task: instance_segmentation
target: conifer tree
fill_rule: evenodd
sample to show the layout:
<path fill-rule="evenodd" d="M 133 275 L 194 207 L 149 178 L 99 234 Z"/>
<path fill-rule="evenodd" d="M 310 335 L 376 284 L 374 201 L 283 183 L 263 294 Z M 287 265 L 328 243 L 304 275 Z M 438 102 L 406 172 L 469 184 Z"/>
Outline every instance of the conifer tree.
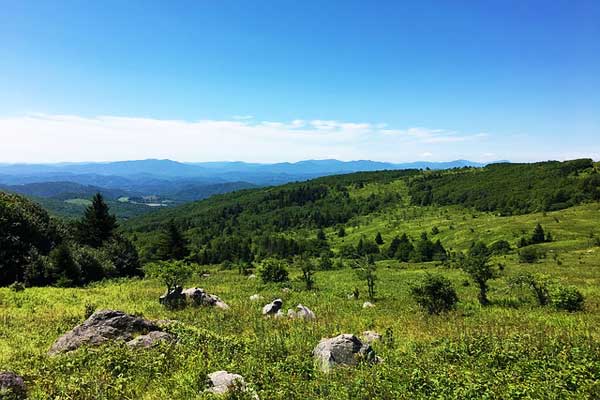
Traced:
<path fill-rule="evenodd" d="M 377 232 L 375 239 L 375 243 L 378 245 L 380 245 L 384 244 L 384 242 L 380 232 Z"/>
<path fill-rule="evenodd" d="M 93 198 L 92 203 L 85 211 L 83 216 L 77 225 L 77 238 L 80 243 L 88 245 L 97 248 L 103 245 L 103 243 L 112 237 L 115 230 L 118 226 L 115 216 L 110 214 L 108 205 L 105 202 L 101 194 L 97 193 Z"/>
<path fill-rule="evenodd" d="M 157 254 L 160 260 L 181 260 L 188 256 L 189 252 L 187 239 L 183 235 L 175 223 L 172 220 L 167 226 L 159 243 Z"/>

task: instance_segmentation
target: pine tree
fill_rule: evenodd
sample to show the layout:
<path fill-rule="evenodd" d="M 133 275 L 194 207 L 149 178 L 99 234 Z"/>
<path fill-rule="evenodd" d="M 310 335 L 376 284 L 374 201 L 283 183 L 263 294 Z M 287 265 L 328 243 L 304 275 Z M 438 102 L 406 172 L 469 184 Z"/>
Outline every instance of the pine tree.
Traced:
<path fill-rule="evenodd" d="M 545 240 L 545 233 L 541 225 L 541 224 L 538 223 L 535 228 L 531 237 L 530 243 L 532 244 L 543 243 Z"/>
<path fill-rule="evenodd" d="M 92 203 L 85 211 L 83 216 L 77 225 L 77 238 L 79 242 L 96 248 L 100 247 L 106 241 L 112 237 L 114 232 L 118 226 L 115 215 L 109 214 L 109 207 L 105 202 L 101 194 L 97 193 L 93 198 Z"/>
<path fill-rule="evenodd" d="M 345 237 L 346 235 L 345 228 L 342 226 L 341 226 L 338 231 L 337 235 L 339 236 L 337 237 Z"/>
<path fill-rule="evenodd" d="M 380 232 L 377 232 L 375 239 L 375 243 L 378 245 L 380 245 L 384 244 L 384 242 Z"/>
<path fill-rule="evenodd" d="M 167 226 L 159 243 L 157 254 L 160 260 L 181 260 L 188 256 L 189 252 L 187 245 L 189 244 L 187 240 L 180 231 L 175 223 L 172 220 Z"/>

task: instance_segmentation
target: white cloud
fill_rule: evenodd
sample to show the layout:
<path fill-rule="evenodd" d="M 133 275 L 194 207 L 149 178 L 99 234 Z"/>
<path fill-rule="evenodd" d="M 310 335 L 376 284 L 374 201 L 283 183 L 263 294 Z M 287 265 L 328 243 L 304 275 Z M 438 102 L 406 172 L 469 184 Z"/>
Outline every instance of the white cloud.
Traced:
<path fill-rule="evenodd" d="M 343 160 L 368 159 L 392 161 L 403 161 L 414 160 L 416 155 L 430 157 L 429 147 L 435 146 L 435 154 L 446 159 L 454 158 L 454 152 L 443 152 L 443 146 L 453 146 L 452 143 L 472 139 L 476 135 L 464 135 L 448 130 L 417 127 L 402 129 L 391 129 L 385 124 L 360 123 L 332 120 L 255 121 L 249 116 L 238 116 L 228 120 L 207 120 L 191 121 L 109 116 L 85 117 L 69 115 L 55 115 L 33 114 L 25 116 L 0 118 L 0 162 L 106 161 L 151 158 L 167 158 L 185 161 L 232 160 L 271 162 L 335 157 Z M 480 150 L 472 154 L 483 154 Z"/>

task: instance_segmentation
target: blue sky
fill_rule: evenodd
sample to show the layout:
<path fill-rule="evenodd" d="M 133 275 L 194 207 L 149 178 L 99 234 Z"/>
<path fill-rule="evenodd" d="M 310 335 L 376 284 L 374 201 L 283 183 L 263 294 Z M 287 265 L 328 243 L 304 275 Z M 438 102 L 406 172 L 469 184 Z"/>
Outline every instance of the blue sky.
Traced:
<path fill-rule="evenodd" d="M 292 161 L 311 158 L 371 159 L 393 161 L 468 159 L 479 160 L 507 159 L 518 161 L 600 156 L 600 1 L 420 1 L 416 2 L 380 1 L 216 1 L 99 1 L 1 1 L 0 28 L 0 162 L 106 160 L 159 157 L 190 161 L 227 160 L 264 161 Z"/>

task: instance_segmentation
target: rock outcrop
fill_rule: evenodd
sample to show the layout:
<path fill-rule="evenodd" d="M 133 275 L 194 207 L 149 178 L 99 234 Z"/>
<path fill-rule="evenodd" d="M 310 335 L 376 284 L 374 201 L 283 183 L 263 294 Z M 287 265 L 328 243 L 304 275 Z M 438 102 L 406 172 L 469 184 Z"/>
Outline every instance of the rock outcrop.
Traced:
<path fill-rule="evenodd" d="M 195 305 L 202 306 L 207 306 L 214 307 L 222 309 L 227 309 L 231 308 L 224 302 L 218 296 L 207 293 L 204 289 L 200 288 L 190 288 L 182 291 L 182 293 L 188 301 Z"/>
<path fill-rule="evenodd" d="M 307 320 L 312 320 L 316 319 L 316 316 L 314 312 L 307 307 L 301 304 L 297 304 L 297 311 L 293 310 L 294 309 L 289 309 L 287 314 L 289 318 L 297 318 Z"/>
<path fill-rule="evenodd" d="M 265 305 L 262 310 L 262 314 L 264 315 L 275 316 L 279 314 L 280 315 L 282 314 L 281 309 L 283 304 L 283 300 L 281 299 L 275 299 L 270 303 Z"/>
<path fill-rule="evenodd" d="M 364 343 L 353 334 L 342 334 L 332 338 L 325 338 L 320 341 L 313 351 L 313 356 L 319 367 L 322 371 L 327 372 L 337 366 L 353 366 L 362 361 L 369 362 L 378 362 L 376 355 L 370 345 Z"/>
<path fill-rule="evenodd" d="M 94 313 L 85 321 L 57 339 L 49 350 L 49 354 L 53 355 L 60 353 L 72 351 L 84 345 L 98 345 L 110 340 L 116 340 L 129 341 L 133 339 L 135 335 L 142 334 L 146 334 L 153 331 L 159 331 L 162 329 L 155 322 L 144 319 L 140 317 L 128 314 L 121 311 L 109 310 L 101 310 Z"/>
<path fill-rule="evenodd" d="M 226 371 L 217 371 L 208 375 L 209 387 L 206 391 L 218 395 L 224 395 L 234 390 L 252 394 L 255 399 L 258 400 L 258 396 L 248 388 L 244 379 L 241 375 L 230 373 Z"/>

